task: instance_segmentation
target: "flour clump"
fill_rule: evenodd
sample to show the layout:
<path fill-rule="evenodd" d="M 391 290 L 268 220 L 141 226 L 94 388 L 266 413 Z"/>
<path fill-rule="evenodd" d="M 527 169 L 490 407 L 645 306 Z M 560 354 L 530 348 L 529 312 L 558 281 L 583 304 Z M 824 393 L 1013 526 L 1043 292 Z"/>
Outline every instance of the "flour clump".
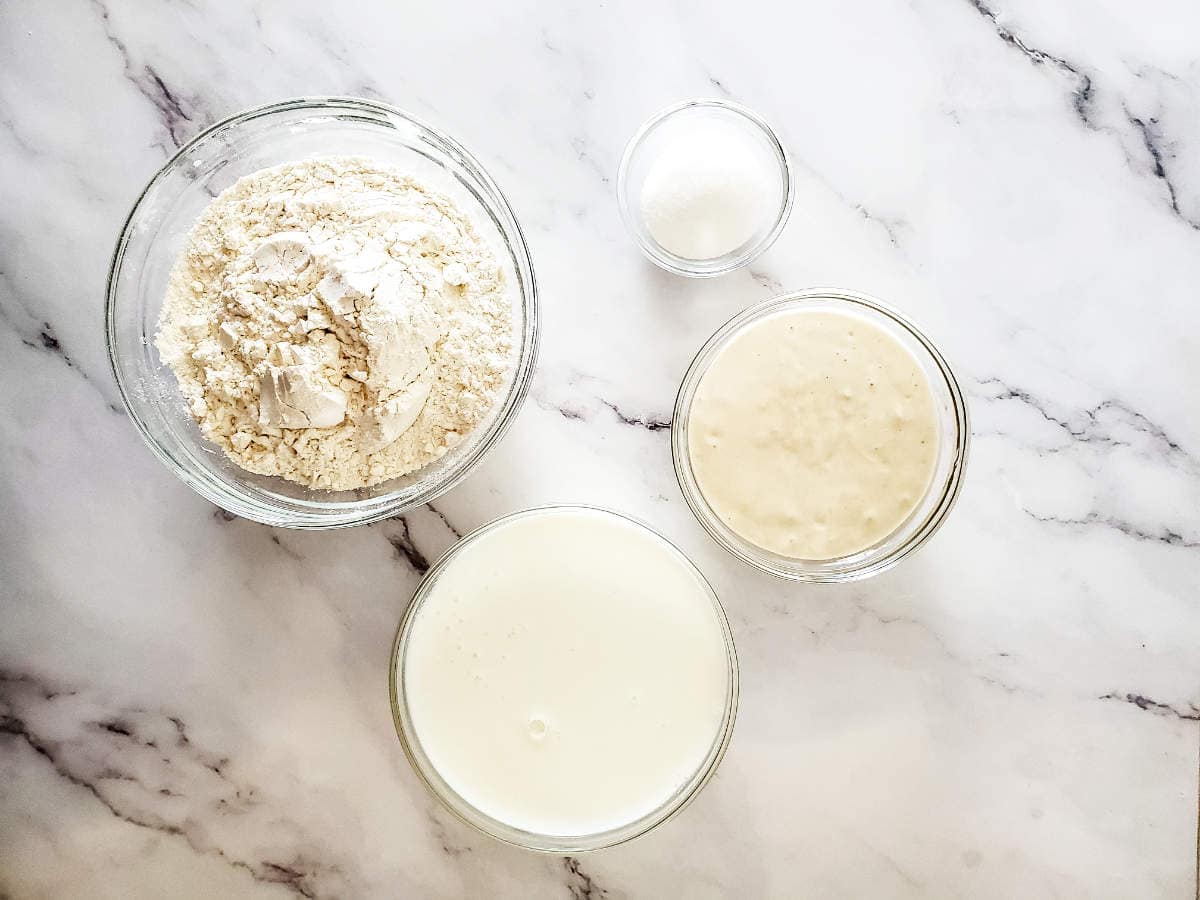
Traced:
<path fill-rule="evenodd" d="M 242 468 L 319 488 L 341 490 L 367 487 L 411 472 L 442 456 L 485 418 L 501 393 L 512 364 L 511 307 L 502 269 L 467 217 L 450 200 L 397 169 L 360 157 L 319 157 L 264 169 L 242 178 L 216 198 L 199 218 L 170 276 L 156 340 L 160 355 L 175 373 L 189 410 L 204 434 Z"/>

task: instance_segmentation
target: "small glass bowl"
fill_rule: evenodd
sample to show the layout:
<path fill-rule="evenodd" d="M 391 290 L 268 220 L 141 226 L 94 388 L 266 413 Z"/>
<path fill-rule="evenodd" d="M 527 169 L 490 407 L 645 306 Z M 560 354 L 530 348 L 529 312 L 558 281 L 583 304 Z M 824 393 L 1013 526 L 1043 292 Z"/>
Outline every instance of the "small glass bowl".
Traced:
<path fill-rule="evenodd" d="M 341 527 L 379 520 L 432 500 L 462 479 L 503 436 L 528 391 L 537 343 L 537 296 L 531 259 L 519 226 L 505 197 L 477 160 L 451 138 L 397 109 L 378 102 L 351 98 L 321 97 L 289 100 L 252 109 L 219 122 L 183 147 L 151 180 L 130 212 L 114 252 L 107 283 L 106 332 L 110 364 L 129 414 L 154 454 L 197 493 L 233 514 L 271 525 L 301 528 Z M 420 470 L 372 487 L 353 491 L 314 490 L 279 478 L 252 474 L 235 465 L 220 448 L 205 439 L 186 408 L 173 373 L 160 359 L 154 341 L 169 274 L 195 221 L 213 197 L 245 175 L 266 167 L 317 155 L 361 155 L 401 167 L 452 198 L 472 219 L 504 270 L 512 299 L 513 353 L 508 380 L 494 408 L 460 445 Z"/>
<path fill-rule="evenodd" d="M 558 504 L 532 508 L 502 516 L 467 534 L 444 554 L 426 573 L 399 625 L 394 642 L 389 671 L 389 693 L 396 732 L 408 760 L 429 791 L 456 817 L 488 836 L 525 849 L 558 854 L 571 854 L 607 848 L 640 837 L 681 812 L 699 793 L 716 772 L 731 739 L 737 711 L 739 691 L 738 666 L 733 639 L 724 609 L 711 585 L 682 551 L 647 525 L 631 517 L 598 506 Z M 424 751 L 412 723 L 405 691 L 404 666 L 412 624 L 444 571 L 462 550 L 483 536 L 512 521 L 557 511 L 585 512 L 596 515 L 617 517 L 651 534 L 691 569 L 711 600 L 724 636 L 728 670 L 726 697 L 722 721 L 708 753 L 691 777 L 655 810 L 634 821 L 606 831 L 583 835 L 557 835 L 536 833 L 517 828 L 480 811 L 461 796 L 442 778 Z"/>
<path fill-rule="evenodd" d="M 723 547 L 750 565 L 781 578 L 806 582 L 844 582 L 862 579 L 888 570 L 926 542 L 943 523 L 959 495 L 967 459 L 970 431 L 967 406 L 955 375 L 941 353 L 910 320 L 873 297 L 848 290 L 818 288 L 779 296 L 752 306 L 728 321 L 707 341 L 691 363 L 683 379 L 675 403 L 672 432 L 672 454 L 677 478 L 685 500 L 702 526 Z M 781 555 L 757 546 L 732 530 L 708 504 L 693 472 L 688 439 L 690 408 L 699 385 L 714 360 L 742 330 L 773 315 L 799 309 L 831 311 L 854 314 L 882 328 L 911 352 L 929 381 L 939 425 L 938 453 L 934 471 L 924 497 L 896 530 L 872 546 L 848 556 L 825 560 L 802 560 Z"/>
<path fill-rule="evenodd" d="M 728 273 L 750 263 L 775 242 L 787 222 L 794 199 L 795 185 L 788 154 L 775 132 L 766 121 L 747 108 L 721 99 L 692 99 L 662 110 L 642 125 L 627 144 L 619 167 L 616 186 L 618 203 L 624 222 L 640 248 L 651 261 L 670 272 L 693 277 L 710 277 Z M 777 209 L 773 220 L 769 221 L 743 245 L 720 257 L 698 260 L 677 256 L 660 245 L 647 230 L 640 212 L 640 197 L 646 176 L 656 157 L 656 151 L 667 129 L 690 120 L 716 120 L 731 124 L 763 146 L 779 166 Z"/>

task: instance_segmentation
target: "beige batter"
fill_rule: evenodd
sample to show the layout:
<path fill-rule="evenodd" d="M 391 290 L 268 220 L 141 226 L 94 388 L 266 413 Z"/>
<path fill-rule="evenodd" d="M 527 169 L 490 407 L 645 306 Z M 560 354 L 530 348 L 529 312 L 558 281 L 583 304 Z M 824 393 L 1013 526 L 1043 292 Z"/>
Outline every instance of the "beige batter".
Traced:
<path fill-rule="evenodd" d="M 696 479 L 709 506 L 735 532 L 759 547 L 795 559 L 824 560 L 846 556 L 872 546 L 893 532 L 923 499 L 936 461 L 938 425 L 930 386 L 915 357 L 897 340 L 864 318 L 837 312 L 810 310 L 779 313 L 746 328 L 719 354 L 702 379 L 691 407 L 688 425 L 689 452 Z"/>

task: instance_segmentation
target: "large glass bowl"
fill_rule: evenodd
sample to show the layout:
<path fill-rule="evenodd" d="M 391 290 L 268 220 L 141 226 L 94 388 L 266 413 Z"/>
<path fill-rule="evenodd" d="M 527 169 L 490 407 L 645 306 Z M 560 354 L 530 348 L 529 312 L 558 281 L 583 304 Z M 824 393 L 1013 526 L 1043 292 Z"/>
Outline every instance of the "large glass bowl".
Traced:
<path fill-rule="evenodd" d="M 599 850 L 640 837 L 678 814 L 694 799 L 714 775 L 730 742 L 737 712 L 739 688 L 738 664 L 731 632 L 723 607 L 712 587 L 687 556 L 664 537 L 640 521 L 605 508 L 582 505 L 558 505 L 533 508 L 503 516 L 464 536 L 426 573 L 397 629 L 389 671 L 389 690 L 395 727 L 406 756 L 428 789 L 457 817 L 485 834 L 526 849 L 563 854 Z M 690 570 L 710 602 L 724 639 L 727 669 L 723 716 L 707 753 L 691 776 L 657 807 L 640 818 L 605 831 L 588 834 L 557 835 L 531 832 L 490 816 L 462 797 L 438 770 L 423 747 L 411 715 L 406 676 L 406 658 L 413 626 L 446 570 L 455 564 L 463 550 L 491 533 L 519 519 L 567 512 L 583 513 L 591 516 L 616 518 L 648 533 Z M 487 741 L 489 735 L 479 734 L 478 740 Z"/>
<path fill-rule="evenodd" d="M 700 350 L 684 376 L 675 404 L 672 428 L 672 454 L 679 485 L 687 503 L 702 526 L 720 545 L 752 566 L 782 578 L 806 582 L 845 582 L 872 576 L 889 569 L 923 545 L 941 526 L 957 499 L 963 481 L 970 438 L 969 412 L 955 375 L 937 347 L 908 318 L 869 295 L 848 290 L 819 288 L 779 296 L 746 309 L 722 326 Z M 693 399 L 711 364 L 732 341 L 747 328 L 773 316 L 795 310 L 825 310 L 860 317 L 885 331 L 910 351 L 927 378 L 938 422 L 938 451 L 934 470 L 924 496 L 905 520 L 895 530 L 871 546 L 850 555 L 832 559 L 808 560 L 784 556 L 758 546 L 732 529 L 708 503 L 695 475 L 689 449 L 689 420 Z"/>
<path fill-rule="evenodd" d="M 106 311 L 107 344 L 113 371 L 128 412 L 151 449 L 171 470 L 202 496 L 233 514 L 272 525 L 302 528 L 330 528 L 379 520 L 432 500 L 462 479 L 502 437 L 527 393 L 537 342 L 537 297 L 532 263 L 521 230 L 505 197 L 477 160 L 452 139 L 400 110 L 371 100 L 321 97 L 289 100 L 249 110 L 218 123 L 185 146 L 153 177 L 132 209 L 114 251 L 107 286 Z M 248 473 L 229 460 L 221 449 L 205 439 L 187 410 L 173 374 L 160 358 L 153 342 L 170 272 L 194 222 L 211 200 L 241 177 L 265 167 L 319 155 L 359 155 L 401 167 L 431 187 L 450 196 L 472 220 L 504 270 L 512 303 L 513 355 L 506 383 L 494 408 L 463 442 L 429 465 L 402 477 L 356 491 L 315 490 L 274 477 Z"/>

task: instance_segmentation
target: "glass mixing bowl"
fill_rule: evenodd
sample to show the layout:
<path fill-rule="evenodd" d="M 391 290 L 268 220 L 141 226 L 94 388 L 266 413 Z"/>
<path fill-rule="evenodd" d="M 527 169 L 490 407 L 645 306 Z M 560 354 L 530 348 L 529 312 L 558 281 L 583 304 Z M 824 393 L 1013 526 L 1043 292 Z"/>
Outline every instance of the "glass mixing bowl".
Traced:
<path fill-rule="evenodd" d="M 684 376 L 675 405 L 672 429 L 672 454 L 679 485 L 687 503 L 703 527 L 721 546 L 751 565 L 778 577 L 804 582 L 845 582 L 864 578 L 888 570 L 925 543 L 943 523 L 958 497 L 964 475 L 970 435 L 967 406 L 955 375 L 938 349 L 911 321 L 878 300 L 861 293 L 838 289 L 814 289 L 779 296 L 746 309 L 722 326 L 700 350 Z M 858 316 L 881 328 L 909 350 L 925 374 L 932 394 L 938 423 L 938 451 L 934 471 L 924 496 L 911 513 L 893 532 L 871 546 L 847 556 L 824 560 L 806 560 L 784 556 L 756 545 L 730 528 L 708 503 L 694 473 L 689 450 L 689 416 L 695 393 L 713 361 L 742 330 L 776 314 L 796 310 L 825 310 Z"/>
<path fill-rule="evenodd" d="M 451 138 L 397 109 L 375 101 L 325 97 L 288 100 L 242 112 L 215 125 L 187 144 L 154 176 L 133 207 L 115 248 L 107 283 L 106 314 L 107 345 L 113 371 L 128 412 L 154 454 L 199 494 L 231 513 L 271 525 L 304 528 L 340 527 L 379 520 L 432 500 L 461 480 L 502 437 L 527 394 L 537 343 L 537 297 L 531 258 L 519 226 L 506 198 L 477 160 Z M 240 469 L 215 445 L 205 439 L 185 407 L 173 373 L 160 359 L 154 341 L 169 274 L 197 217 L 215 196 L 243 176 L 262 168 L 317 155 L 360 155 L 401 167 L 431 187 L 449 195 L 474 222 L 504 270 L 512 303 L 513 355 L 505 387 L 487 418 L 443 457 L 406 476 L 352 492 L 315 490 L 274 477 L 256 475 Z"/>
<path fill-rule="evenodd" d="M 729 745 L 736 717 L 739 692 L 739 677 L 736 653 L 726 614 L 713 588 L 685 554 L 663 536 L 637 520 L 611 510 L 587 505 L 551 505 L 514 512 L 484 525 L 462 538 L 426 573 L 402 619 L 395 638 L 389 672 L 389 687 L 394 723 L 405 754 L 428 789 L 457 817 L 485 834 L 526 849 L 563 854 L 603 849 L 637 838 L 677 815 L 694 799 L 714 775 Z M 711 603 L 724 639 L 727 668 L 726 688 L 722 719 L 706 755 L 692 774 L 656 808 L 638 819 L 599 833 L 562 835 L 534 833 L 495 818 L 472 805 L 450 785 L 427 755 L 412 719 L 405 675 L 407 654 L 413 626 L 447 569 L 459 559 L 463 550 L 493 532 L 517 520 L 562 513 L 580 513 L 591 516 L 616 518 L 648 533 L 690 570 Z M 479 734 L 479 740 L 487 740 L 489 735 Z"/>

